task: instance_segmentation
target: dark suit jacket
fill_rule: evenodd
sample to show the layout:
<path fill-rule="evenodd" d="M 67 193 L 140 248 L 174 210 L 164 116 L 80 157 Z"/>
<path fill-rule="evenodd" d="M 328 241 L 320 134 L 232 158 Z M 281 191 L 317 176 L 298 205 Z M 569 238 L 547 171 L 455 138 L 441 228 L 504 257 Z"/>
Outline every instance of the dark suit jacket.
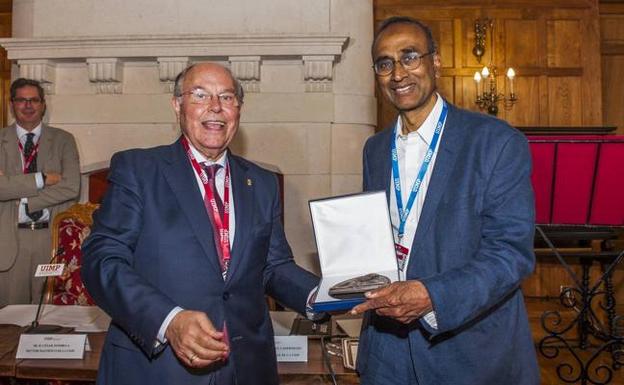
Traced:
<path fill-rule="evenodd" d="M 315 276 L 295 265 L 280 219 L 281 212 L 277 180 L 274 174 L 234 155 L 229 155 L 236 223 L 229 273 L 225 282 L 222 277 L 211 226 L 192 168 L 181 144 L 177 143 L 145 150 L 131 150 L 115 154 L 111 162 L 110 185 L 101 207 L 96 213 L 92 233 L 83 245 L 84 259 L 82 275 L 88 290 L 95 300 L 113 319 L 104 347 L 98 378 L 99 384 L 198 384 L 211 383 L 215 367 L 197 371 L 189 370 L 178 361 L 170 347 L 154 349 L 157 333 L 166 315 L 176 306 L 191 310 L 204 311 L 219 330 L 227 319 L 231 350 L 230 361 L 234 366 L 238 384 L 278 384 L 272 327 L 264 295 L 268 293 L 286 306 L 303 313 L 308 295 L 318 282 Z"/>
<path fill-rule="evenodd" d="M 534 202 L 530 180 L 530 155 L 525 137 L 502 121 L 485 115 L 464 111 L 449 105 L 448 115 L 416 234 L 411 248 L 407 279 L 421 279 L 429 293 L 437 316 L 438 330 L 433 330 L 423 319 L 406 328 L 383 318 L 368 313 L 361 339 L 357 365 L 360 371 L 367 371 L 371 378 L 387 369 L 377 365 L 376 355 L 394 355 L 387 346 L 392 334 L 407 336 L 419 385 L 448 384 L 539 384 L 535 352 L 519 283 L 533 271 Z M 392 128 L 388 128 L 367 140 L 364 151 L 364 190 L 385 190 L 390 194 Z M 400 362 L 406 357 L 395 357 Z"/>

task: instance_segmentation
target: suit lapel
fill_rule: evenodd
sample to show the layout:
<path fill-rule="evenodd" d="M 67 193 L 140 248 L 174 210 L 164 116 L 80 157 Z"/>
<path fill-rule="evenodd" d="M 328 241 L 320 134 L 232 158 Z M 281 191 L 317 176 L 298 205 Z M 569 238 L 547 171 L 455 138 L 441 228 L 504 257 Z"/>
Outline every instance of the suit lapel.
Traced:
<path fill-rule="evenodd" d="M 210 263 L 221 276 L 221 269 L 215 247 L 213 236 L 213 230 L 205 208 L 201 193 L 198 188 L 194 173 L 182 146 L 179 140 L 170 146 L 171 156 L 163 160 L 168 164 L 162 169 L 166 180 L 173 192 L 182 210 L 188 219 L 191 227 L 203 249 Z"/>
<path fill-rule="evenodd" d="M 460 116 L 456 108 L 449 104 L 449 110 L 443 133 L 441 139 L 437 156 L 424 203 L 410 253 L 410 258 L 409 269 L 417 269 L 417 263 L 415 263 L 418 245 L 422 243 L 430 225 L 435 215 L 441 199 L 448 186 L 450 174 L 456 162 L 459 149 L 462 143 L 462 134 Z"/>
<path fill-rule="evenodd" d="M 53 138 L 55 133 L 49 129 L 49 127 L 45 125 L 42 125 L 41 138 L 40 136 L 37 158 L 37 171 L 43 171 L 49 160 L 53 155 L 52 146 Z"/>
<path fill-rule="evenodd" d="M 231 191 L 234 203 L 235 217 L 235 237 L 231 249 L 231 258 L 230 265 L 226 279 L 226 283 L 230 281 L 238 269 L 243 259 L 243 252 L 250 237 L 250 233 L 253 223 L 253 201 L 254 203 L 253 194 L 254 190 L 253 179 L 248 174 L 248 167 L 241 162 L 238 157 L 229 153 L 229 162 L 232 188 Z"/>
<path fill-rule="evenodd" d="M 18 149 L 18 138 L 16 132 L 16 126 L 13 124 L 3 131 L 4 134 L 0 140 L 2 148 L 6 153 L 6 168 L 3 172 L 8 175 L 15 175 L 22 174 L 23 172 L 21 160 L 21 155 Z"/>

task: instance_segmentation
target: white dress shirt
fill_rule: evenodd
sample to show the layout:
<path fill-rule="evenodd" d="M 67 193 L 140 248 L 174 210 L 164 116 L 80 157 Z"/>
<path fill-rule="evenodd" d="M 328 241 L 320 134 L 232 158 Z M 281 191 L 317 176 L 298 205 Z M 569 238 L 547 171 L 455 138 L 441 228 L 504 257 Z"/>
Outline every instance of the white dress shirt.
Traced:
<path fill-rule="evenodd" d="M 414 182 L 420 170 L 425 155 L 433 137 L 435 129 L 443 108 L 443 101 L 441 96 L 437 93 L 437 100 L 434 107 L 420 127 L 415 131 L 403 136 L 401 116 L 397 117 L 396 143 L 403 205 L 405 209 Z M 399 243 L 410 251 L 417 230 L 420 217 L 433 171 L 444 130 L 443 125 L 440 138 L 411 210 L 405 224 L 404 233 L 402 238 L 399 242 L 398 233 L 400 222 L 393 180 L 393 174 L 390 181 L 390 214 L 395 242 Z M 437 324 L 434 311 L 423 317 L 431 327 L 437 328 Z M 403 270 L 399 270 L 399 276 L 402 281 L 406 279 L 406 273 L 410 262 L 408 252 Z"/>
<path fill-rule="evenodd" d="M 33 142 L 36 146 L 41 136 L 42 130 L 42 125 L 40 122 L 39 125 L 31 131 L 28 131 L 17 124 L 16 125 L 16 133 L 23 149 L 27 139 L 27 133 L 34 133 Z M 28 202 L 28 198 L 21 198 L 18 213 L 18 219 L 19 223 L 29 223 L 33 221 L 26 213 L 26 205 Z M 41 190 L 44 186 L 44 182 L 42 172 L 35 173 L 36 187 Z M 43 214 L 37 222 L 46 222 L 50 220 L 50 214 L 48 209 L 43 209 Z M 22 162 L 22 169 L 23 169 L 25 162 L 22 152 L 20 157 Z"/>

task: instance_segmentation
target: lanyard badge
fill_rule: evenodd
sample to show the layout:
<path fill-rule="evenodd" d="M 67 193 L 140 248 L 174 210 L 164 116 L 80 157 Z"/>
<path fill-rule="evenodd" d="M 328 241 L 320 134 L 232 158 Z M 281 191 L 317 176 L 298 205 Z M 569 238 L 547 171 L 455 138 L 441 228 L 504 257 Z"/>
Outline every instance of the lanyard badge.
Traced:
<path fill-rule="evenodd" d="M 214 225 L 218 234 L 219 245 L 221 252 L 221 264 L 223 276 L 225 280 L 231 257 L 229 235 L 230 230 L 229 223 L 229 184 L 230 175 L 229 166 L 226 162 L 225 170 L 224 193 L 223 205 L 224 207 L 223 217 L 222 218 L 217 207 L 215 196 L 216 191 L 213 192 L 209 185 L 207 174 L 201 166 L 191 151 L 190 146 L 186 137 L 182 137 L 181 142 L 194 169 L 200 177 L 207 198 L 210 203 L 209 207 L 210 211 L 209 214 L 214 221 Z"/>
<path fill-rule="evenodd" d="M 400 244 L 405 232 L 405 225 L 423 181 L 439 142 L 440 135 L 446 119 L 448 107 L 444 100 L 441 113 L 435 128 L 435 131 L 416 178 L 411 188 L 410 194 L 408 198 L 407 204 L 404 208 L 402 197 L 402 191 L 396 143 L 398 125 L 396 123 L 393 132 L 394 136 L 391 142 L 391 155 L 393 179 L 393 183 L 395 194 L 399 218 L 398 241 L 395 245 L 397 254 L 397 260 L 400 270 L 404 269 L 409 250 Z"/>

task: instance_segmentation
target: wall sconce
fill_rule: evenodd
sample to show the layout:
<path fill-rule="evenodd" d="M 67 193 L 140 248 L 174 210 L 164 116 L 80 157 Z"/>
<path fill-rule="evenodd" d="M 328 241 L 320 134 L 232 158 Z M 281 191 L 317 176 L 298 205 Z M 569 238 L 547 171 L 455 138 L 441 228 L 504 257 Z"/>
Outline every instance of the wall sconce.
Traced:
<path fill-rule="evenodd" d="M 505 109 L 511 109 L 518 99 L 514 91 L 514 79 L 516 75 L 514 69 L 510 67 L 506 72 L 507 95 L 503 92 L 499 92 L 498 85 L 498 70 L 496 66 L 492 64 L 493 59 L 494 45 L 493 21 L 490 19 L 477 19 L 475 22 L 475 45 L 473 52 L 479 62 L 486 51 L 485 44 L 486 31 L 489 27 L 492 43 L 490 49 L 490 62 L 489 66 L 485 66 L 479 71 L 475 72 L 474 78 L 476 89 L 476 96 L 475 103 L 481 110 L 485 110 L 492 115 L 497 115 L 498 111 L 498 104 L 502 103 Z"/>
<path fill-rule="evenodd" d="M 485 40 L 487 32 L 487 25 L 491 23 L 491 20 L 487 19 L 477 19 L 474 26 L 475 32 L 475 45 L 473 48 L 472 53 L 476 57 L 478 62 L 481 63 L 482 56 L 485 54 Z"/>

